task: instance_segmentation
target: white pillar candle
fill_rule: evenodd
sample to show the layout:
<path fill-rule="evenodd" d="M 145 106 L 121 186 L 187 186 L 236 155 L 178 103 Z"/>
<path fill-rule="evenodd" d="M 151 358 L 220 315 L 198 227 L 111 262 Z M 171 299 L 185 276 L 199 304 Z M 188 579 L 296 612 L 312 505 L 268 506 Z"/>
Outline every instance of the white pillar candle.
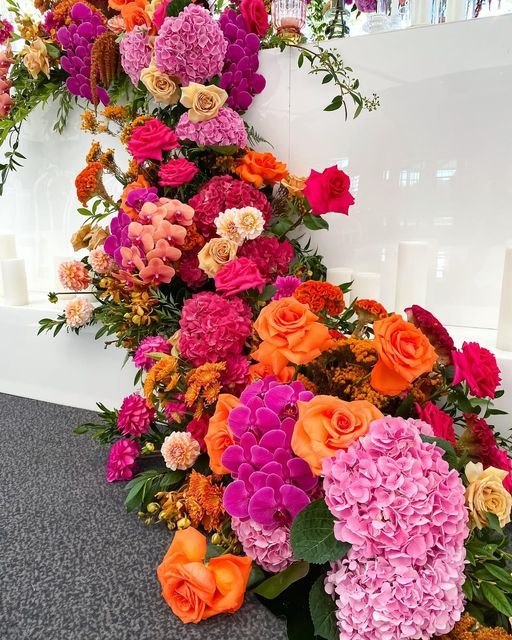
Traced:
<path fill-rule="evenodd" d="M 0 261 L 6 259 L 12 259 L 17 257 L 16 246 L 16 240 L 14 234 L 0 234 Z M 1 275 L 1 266 L 0 268 L 0 296 L 4 295 L 3 294 L 3 285 Z"/>
<path fill-rule="evenodd" d="M 22 306 L 28 304 L 28 294 L 25 264 L 24 259 L 7 259 L 0 262 L 1 266 L 4 295 L 4 304 L 11 306 Z"/>
<path fill-rule="evenodd" d="M 411 26 L 417 26 L 431 24 L 432 22 L 432 0 L 414 0 L 411 4 Z"/>
<path fill-rule="evenodd" d="M 500 304 L 497 338 L 497 348 L 507 351 L 512 351 L 512 246 L 506 249 L 505 255 Z"/>
<path fill-rule="evenodd" d="M 337 268 L 328 268 L 327 270 L 326 281 L 336 286 L 339 286 L 343 284 L 350 283 L 353 279 L 353 272 L 350 268 L 342 267 Z M 348 294 L 344 295 L 346 305 L 348 303 Z"/>
<path fill-rule="evenodd" d="M 404 309 L 413 304 L 417 304 L 421 306 L 425 306 L 426 302 L 428 279 L 430 267 L 431 248 L 428 242 L 400 242 L 398 249 L 395 306 L 396 313 L 402 313 Z"/>
<path fill-rule="evenodd" d="M 446 0 L 445 21 L 449 22 L 465 20 L 467 12 L 467 0 Z"/>
<path fill-rule="evenodd" d="M 369 272 L 358 272 L 354 274 L 354 280 L 351 291 L 351 298 L 352 302 L 355 298 L 364 299 L 368 299 L 379 300 L 381 292 L 381 277 L 379 273 Z"/>

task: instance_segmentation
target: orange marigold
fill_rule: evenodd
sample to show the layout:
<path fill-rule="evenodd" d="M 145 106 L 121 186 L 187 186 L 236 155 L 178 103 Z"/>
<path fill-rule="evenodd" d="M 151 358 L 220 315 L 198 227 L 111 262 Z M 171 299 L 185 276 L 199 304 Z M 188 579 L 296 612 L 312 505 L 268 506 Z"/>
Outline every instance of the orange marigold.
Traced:
<path fill-rule="evenodd" d="M 317 313 L 324 311 L 331 316 L 337 316 L 341 314 L 345 308 L 345 304 L 343 294 L 339 287 L 327 282 L 309 280 L 299 285 L 294 294 L 295 298 L 304 304 L 308 304 L 312 312 Z"/>
<path fill-rule="evenodd" d="M 114 105 L 107 105 L 101 113 L 104 117 L 120 124 L 125 122 L 130 116 L 129 111 L 126 106 Z"/>
<path fill-rule="evenodd" d="M 144 394 L 150 407 L 154 407 L 153 398 L 153 394 L 158 387 L 164 387 L 163 391 L 168 392 L 172 391 L 179 382 L 180 376 L 178 369 L 178 360 L 173 356 L 165 355 L 153 365 L 147 375 L 143 386 Z"/>
<path fill-rule="evenodd" d="M 92 162 L 83 170 L 79 173 L 75 180 L 75 184 L 78 200 L 85 206 L 90 199 L 94 196 L 97 195 L 107 200 L 110 200 L 102 181 L 103 165 L 98 162 Z"/>
<path fill-rule="evenodd" d="M 190 475 L 188 485 L 185 491 L 184 496 L 185 508 L 188 514 L 192 526 L 196 528 L 201 526 L 208 532 L 215 530 L 219 530 L 225 519 L 226 515 L 223 505 L 223 487 L 213 482 L 212 476 L 205 476 L 193 470 Z"/>
<path fill-rule="evenodd" d="M 196 409 L 194 414 L 194 418 L 198 418 L 202 415 L 203 409 L 203 405 L 211 405 L 215 403 L 222 388 L 221 375 L 227 366 L 223 361 L 218 363 L 206 363 L 190 371 L 186 376 L 187 389 L 184 395 L 184 401 L 186 405 L 190 407 L 196 404 Z"/>
<path fill-rule="evenodd" d="M 259 188 L 265 185 L 272 186 L 280 181 L 288 175 L 288 172 L 286 164 L 277 160 L 273 154 L 269 153 L 259 153 L 251 150 L 247 152 L 245 156 L 241 158 L 237 167 L 235 170 L 241 179 Z"/>

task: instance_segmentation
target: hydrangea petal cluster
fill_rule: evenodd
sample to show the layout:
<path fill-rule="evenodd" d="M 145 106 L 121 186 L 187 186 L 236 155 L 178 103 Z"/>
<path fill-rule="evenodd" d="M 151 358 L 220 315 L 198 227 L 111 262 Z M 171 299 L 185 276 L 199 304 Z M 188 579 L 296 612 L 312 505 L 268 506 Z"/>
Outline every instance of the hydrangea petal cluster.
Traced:
<path fill-rule="evenodd" d="M 194 221 L 199 231 L 208 239 L 216 235 L 215 221 L 219 214 L 230 208 L 240 208 L 251 206 L 262 212 L 267 223 L 272 213 L 270 204 L 263 192 L 242 181 L 227 175 L 214 177 L 201 188 L 196 195 L 190 199 L 189 204 L 195 211 Z"/>
<path fill-rule="evenodd" d="M 72 328 L 77 329 L 82 327 L 89 323 L 92 320 L 94 312 L 94 308 L 92 304 L 83 298 L 78 298 L 68 302 L 64 313 L 67 325 Z"/>
<path fill-rule="evenodd" d="M 228 357 L 240 354 L 251 331 L 251 323 L 252 315 L 248 307 L 238 298 L 225 298 L 213 292 L 201 292 L 185 301 L 180 320 L 179 350 L 181 355 L 197 367 L 208 362 L 216 362 L 225 361 Z"/>
<path fill-rule="evenodd" d="M 181 140 L 189 140 L 194 142 L 199 145 L 208 146 L 226 146 L 235 145 L 243 149 L 247 144 L 247 134 L 243 120 L 235 111 L 228 107 L 222 107 L 214 118 L 197 122 L 192 122 L 189 118 L 188 111 L 181 116 L 176 129 L 176 133 Z"/>
<path fill-rule="evenodd" d="M 220 85 L 229 95 L 227 105 L 237 111 L 245 111 L 251 104 L 254 96 L 262 92 L 266 85 L 265 78 L 257 72 L 259 67 L 258 53 L 260 48 L 260 39 L 256 34 L 250 32 L 242 15 L 233 9 L 226 9 L 219 18 L 219 24 L 228 43 L 223 70 L 220 80 Z"/>
<path fill-rule="evenodd" d="M 82 262 L 78 261 L 70 261 L 59 264 L 58 273 L 59 280 L 65 289 L 76 291 L 81 291 L 87 288 L 91 283 L 91 279 L 88 270 Z"/>
<path fill-rule="evenodd" d="M 127 438 L 122 438 L 114 443 L 111 448 L 108 455 L 106 476 L 108 482 L 123 481 L 129 480 L 133 477 L 135 465 L 140 452 L 141 447 L 139 443 L 133 441 Z"/>
<path fill-rule="evenodd" d="M 166 338 L 160 335 L 155 336 L 148 336 L 141 341 L 134 354 L 133 361 L 137 368 L 141 368 L 148 372 L 155 363 L 155 359 L 150 357 L 149 354 L 154 353 L 162 353 L 167 354 L 171 352 L 171 345 L 168 343 Z"/>
<path fill-rule="evenodd" d="M 293 562 L 293 557 L 290 542 L 290 528 L 285 525 L 273 528 L 263 527 L 255 522 L 250 520 L 243 521 L 237 518 L 232 518 L 231 525 L 242 545 L 245 554 L 254 560 L 266 571 L 273 573 L 281 572 Z"/>
<path fill-rule="evenodd" d="M 438 319 L 430 312 L 418 305 L 413 305 L 406 309 L 407 319 L 424 333 L 435 349 L 439 357 L 446 364 L 450 364 L 452 360 L 451 354 L 454 349 L 454 342 L 446 329 Z"/>
<path fill-rule="evenodd" d="M 149 431 L 150 425 L 155 416 L 155 412 L 153 408 L 148 407 L 146 399 L 138 393 L 134 393 L 124 398 L 118 413 L 117 424 L 118 430 L 125 435 L 130 435 L 135 437 L 139 437 L 145 434 Z"/>
<path fill-rule="evenodd" d="M 458 384 L 463 381 L 467 382 L 471 393 L 475 396 L 481 398 L 487 397 L 494 398 L 497 387 L 501 381 L 500 372 L 495 356 L 488 349 L 481 347 L 477 342 L 464 342 L 461 349 L 452 353 L 453 362 L 455 366 L 453 385 Z"/>
<path fill-rule="evenodd" d="M 203 83 L 221 72 L 227 47 L 227 42 L 217 22 L 205 8 L 194 4 L 189 4 L 178 16 L 165 18 L 154 43 L 155 59 L 158 69 L 170 75 L 178 77 L 183 85 L 190 82 Z"/>
<path fill-rule="evenodd" d="M 150 37 L 147 29 L 143 27 L 135 27 L 132 31 L 128 32 L 122 39 L 119 46 L 121 58 L 121 65 L 130 78 L 133 84 L 137 86 L 139 82 L 142 70 L 150 66 L 152 51 L 150 43 Z"/>
<path fill-rule="evenodd" d="M 102 14 L 98 11 L 94 11 L 88 6 L 80 2 L 74 4 L 70 12 L 71 23 L 67 26 L 62 26 L 57 33 L 57 39 L 67 54 L 60 58 L 61 67 L 71 76 L 66 80 L 66 87 L 71 94 L 85 98 L 91 102 L 95 102 L 91 85 L 91 63 L 93 43 L 100 34 L 106 31 Z M 110 100 L 108 93 L 104 88 L 97 86 L 95 91 L 98 100 L 107 105 Z"/>
<path fill-rule="evenodd" d="M 294 256 L 293 247 L 289 241 L 285 240 L 281 242 L 274 236 L 261 236 L 253 240 L 245 242 L 238 252 L 239 257 L 243 257 L 250 258 L 256 265 L 263 278 L 267 283 L 272 282 L 279 276 L 287 275 L 290 263 Z"/>
<path fill-rule="evenodd" d="M 189 288 L 195 291 L 199 289 L 207 282 L 208 278 L 204 271 L 200 268 L 199 263 L 198 254 L 196 250 L 191 250 L 189 251 L 184 251 L 177 267 L 177 271 L 179 276 Z"/>

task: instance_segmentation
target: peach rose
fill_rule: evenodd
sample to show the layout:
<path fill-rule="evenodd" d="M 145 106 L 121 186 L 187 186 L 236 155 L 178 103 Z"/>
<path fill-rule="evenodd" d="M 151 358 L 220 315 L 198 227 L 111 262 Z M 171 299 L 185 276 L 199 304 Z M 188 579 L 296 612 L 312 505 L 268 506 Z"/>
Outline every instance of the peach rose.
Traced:
<path fill-rule="evenodd" d="M 298 365 L 310 362 L 333 344 L 327 327 L 318 320 L 318 316 L 311 312 L 308 305 L 303 304 L 292 297 L 284 297 L 269 304 L 263 308 L 254 324 L 254 327 L 262 341 L 258 348 L 252 355 L 254 359 L 266 365 L 270 366 L 274 374 L 278 374 L 291 362 Z"/>
<path fill-rule="evenodd" d="M 286 164 L 278 161 L 272 153 L 260 153 L 253 151 L 249 151 L 241 160 L 239 166 L 235 169 L 241 179 L 258 188 L 264 185 L 272 186 L 286 177 L 288 173 Z"/>
<path fill-rule="evenodd" d="M 302 195 L 306 184 L 306 179 L 307 178 L 290 174 L 287 177 L 281 180 L 281 185 L 286 188 L 290 197 Z"/>
<path fill-rule="evenodd" d="M 307 402 L 298 402 L 299 416 L 292 435 L 292 448 L 296 455 L 306 460 L 315 475 L 320 475 L 322 470 L 322 458 L 333 457 L 338 450 L 345 450 L 358 439 L 366 434 L 372 421 L 384 417 L 376 407 L 366 400 L 344 401 L 336 397 L 327 395 L 319 395 Z"/>
<path fill-rule="evenodd" d="M 220 109 L 229 97 L 226 91 L 214 85 L 205 86 L 197 83 L 191 82 L 188 86 L 183 88 L 180 101 L 188 110 L 188 117 L 190 121 L 195 123 L 212 119 L 217 116 Z"/>
<path fill-rule="evenodd" d="M 206 243 L 198 253 L 199 266 L 209 277 L 213 278 L 222 267 L 236 257 L 238 245 L 231 240 L 224 238 L 213 238 Z"/>
<path fill-rule="evenodd" d="M 258 363 L 250 366 L 249 369 L 249 380 L 252 382 L 274 374 L 270 366 L 262 363 Z M 276 376 L 277 380 L 282 383 L 288 383 L 293 380 L 295 372 L 295 368 L 291 366 L 286 366 Z"/>
<path fill-rule="evenodd" d="M 372 372 L 371 381 L 371 386 L 380 393 L 387 395 L 396 395 L 404 390 L 421 375 L 432 370 L 433 366 L 437 359 L 437 354 L 425 335 L 412 324 L 404 320 L 400 315 L 395 314 L 374 323 L 374 339 L 373 344 L 379 355 L 379 359 Z"/>
<path fill-rule="evenodd" d="M 177 532 L 165 556 L 157 570 L 157 575 L 161 585 L 163 598 L 183 623 L 195 623 L 221 613 L 232 613 L 238 610 L 242 605 L 251 567 L 251 560 L 245 556 L 241 557 L 227 554 L 214 558 L 204 565 L 207 549 L 206 537 L 192 527 Z"/>
<path fill-rule="evenodd" d="M 140 75 L 140 79 L 154 99 L 158 103 L 169 105 L 176 104 L 180 97 L 181 90 L 177 78 L 172 77 L 160 71 L 152 60 L 150 66 L 142 70 Z"/>
<path fill-rule="evenodd" d="M 33 42 L 22 51 L 23 55 L 23 61 L 24 65 L 35 80 L 41 71 L 49 78 L 50 77 L 49 68 L 49 61 L 47 49 L 45 44 L 41 38 L 36 38 Z"/>
<path fill-rule="evenodd" d="M 222 456 L 226 449 L 234 443 L 231 431 L 228 425 L 228 418 L 231 410 L 241 404 L 239 399 L 230 394 L 220 394 L 217 401 L 215 412 L 210 419 L 207 433 L 204 439 L 210 461 L 210 467 L 213 472 L 220 475 L 229 473 L 222 463 Z"/>
<path fill-rule="evenodd" d="M 484 470 L 482 463 L 469 462 L 466 466 L 465 473 L 469 484 L 466 490 L 466 500 L 472 524 L 480 529 L 488 525 L 487 513 L 491 513 L 497 516 L 501 527 L 503 527 L 511 521 L 512 495 L 503 487 L 503 481 L 508 475 L 507 471 L 491 467 Z"/>

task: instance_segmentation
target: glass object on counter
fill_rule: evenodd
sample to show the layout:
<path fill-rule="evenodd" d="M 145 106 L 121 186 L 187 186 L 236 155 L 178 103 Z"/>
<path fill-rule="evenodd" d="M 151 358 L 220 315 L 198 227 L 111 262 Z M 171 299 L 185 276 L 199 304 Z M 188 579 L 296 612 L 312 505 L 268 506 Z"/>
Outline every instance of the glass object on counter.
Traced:
<path fill-rule="evenodd" d="M 390 30 L 401 29 L 410 26 L 410 4 L 411 0 L 376 0 L 376 12 L 368 14 L 366 30 L 371 33 Z"/>
<path fill-rule="evenodd" d="M 345 0 L 330 0 L 329 8 L 325 15 L 325 21 L 327 25 L 326 30 L 325 29 L 327 38 L 347 37 L 350 33 L 350 29 L 347 21 L 350 17 L 350 13 L 347 9 Z"/>
<path fill-rule="evenodd" d="M 272 24 L 278 35 L 282 38 L 295 41 L 301 39 L 301 32 L 306 20 L 306 13 L 307 5 L 306 0 L 272 0 L 271 7 Z"/>

